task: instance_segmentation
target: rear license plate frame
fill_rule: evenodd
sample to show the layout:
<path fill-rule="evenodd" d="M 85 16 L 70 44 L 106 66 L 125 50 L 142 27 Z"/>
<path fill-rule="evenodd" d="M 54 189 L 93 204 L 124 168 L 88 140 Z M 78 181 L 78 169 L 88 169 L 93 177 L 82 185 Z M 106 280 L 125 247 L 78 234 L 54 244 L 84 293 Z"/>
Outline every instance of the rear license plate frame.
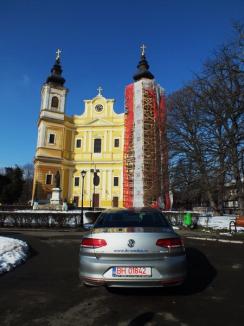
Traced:
<path fill-rule="evenodd" d="M 143 278 L 152 277 L 152 268 L 148 266 L 115 266 L 113 267 L 112 268 L 112 277 L 115 278 L 134 278 L 138 277 L 139 278 Z"/>

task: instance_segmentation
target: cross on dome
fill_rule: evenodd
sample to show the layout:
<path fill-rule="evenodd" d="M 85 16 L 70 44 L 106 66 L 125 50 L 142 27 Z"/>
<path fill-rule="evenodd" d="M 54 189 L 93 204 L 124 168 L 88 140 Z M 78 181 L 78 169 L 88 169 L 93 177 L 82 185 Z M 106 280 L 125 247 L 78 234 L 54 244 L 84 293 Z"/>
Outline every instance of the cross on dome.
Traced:
<path fill-rule="evenodd" d="M 102 96 L 101 92 L 103 91 L 102 87 L 100 85 L 97 90 L 98 92 L 98 96 Z"/>
<path fill-rule="evenodd" d="M 56 61 L 60 59 L 60 55 L 62 51 L 59 49 L 57 49 L 56 54 Z"/>
<path fill-rule="evenodd" d="M 145 55 L 145 51 L 146 47 L 143 43 L 141 47 L 140 47 L 142 51 L 141 50 L 141 55 L 144 56 Z"/>

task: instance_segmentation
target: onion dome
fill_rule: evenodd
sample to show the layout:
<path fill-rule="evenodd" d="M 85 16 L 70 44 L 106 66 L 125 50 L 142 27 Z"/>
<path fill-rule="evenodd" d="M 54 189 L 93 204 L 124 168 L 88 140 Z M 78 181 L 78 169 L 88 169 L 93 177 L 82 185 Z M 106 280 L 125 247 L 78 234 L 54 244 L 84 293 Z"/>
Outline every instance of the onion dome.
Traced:
<path fill-rule="evenodd" d="M 141 58 L 137 66 L 138 70 L 137 71 L 133 77 L 134 81 L 138 81 L 143 78 L 152 79 L 154 79 L 154 77 L 152 73 L 148 70 L 150 66 L 149 65 L 146 59 L 145 52 L 145 45 L 141 46 L 142 51 L 141 54 Z"/>
<path fill-rule="evenodd" d="M 51 70 L 51 75 L 47 78 L 46 83 L 50 83 L 54 84 L 58 86 L 63 86 L 65 82 L 65 80 L 62 76 L 62 69 L 60 63 L 60 55 L 61 51 L 58 49 L 56 53 L 57 54 L 56 57 L 55 62 Z"/>

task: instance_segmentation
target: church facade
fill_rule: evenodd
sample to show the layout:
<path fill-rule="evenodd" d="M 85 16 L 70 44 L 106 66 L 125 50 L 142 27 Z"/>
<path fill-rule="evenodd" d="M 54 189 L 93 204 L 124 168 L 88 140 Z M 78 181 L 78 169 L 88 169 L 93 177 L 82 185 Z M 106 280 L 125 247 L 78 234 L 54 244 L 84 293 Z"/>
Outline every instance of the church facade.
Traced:
<path fill-rule="evenodd" d="M 62 70 L 60 62 L 60 52 L 57 51 L 56 61 L 41 91 L 41 105 L 38 126 L 38 137 L 34 165 L 33 200 L 49 202 L 55 183 L 55 177 L 58 173 L 62 200 L 80 206 L 89 207 L 99 207 L 103 208 L 137 206 L 150 206 L 156 203 L 162 207 L 169 208 L 167 203 L 168 193 L 167 152 L 165 145 L 165 139 L 164 127 L 166 114 L 164 102 L 164 90 L 154 82 L 154 77 L 148 70 L 149 66 L 143 48 L 137 72 L 134 76 L 134 83 L 126 86 L 125 113 L 117 114 L 114 110 L 114 99 L 107 99 L 102 94 L 102 89 L 98 87 L 98 94 L 93 98 L 84 101 L 84 113 L 81 115 L 67 116 L 65 107 L 68 90 L 64 85 L 65 81 L 62 75 Z"/>
<path fill-rule="evenodd" d="M 83 201 L 84 207 L 123 207 L 123 156 L 124 114 L 118 114 L 114 112 L 114 100 L 105 98 L 100 87 L 98 93 L 94 98 L 84 101 L 84 113 L 81 115 L 67 116 L 65 107 L 68 90 L 64 85 L 65 81 L 62 75 L 59 52 L 55 63 L 48 78 L 41 91 L 41 105 L 38 126 L 38 137 L 34 165 L 33 200 L 42 201 L 48 201 L 55 186 L 55 176 L 59 171 L 61 195 L 62 200 L 81 206 L 83 181 Z M 81 173 L 83 170 L 83 178 Z"/>

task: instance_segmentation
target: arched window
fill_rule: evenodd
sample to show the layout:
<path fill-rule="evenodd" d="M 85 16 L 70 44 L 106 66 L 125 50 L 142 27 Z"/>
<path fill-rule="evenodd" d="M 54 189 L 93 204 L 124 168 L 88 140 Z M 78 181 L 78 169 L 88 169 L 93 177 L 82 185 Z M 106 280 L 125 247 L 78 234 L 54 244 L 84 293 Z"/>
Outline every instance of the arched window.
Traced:
<path fill-rule="evenodd" d="M 59 100 L 57 96 L 53 96 L 52 98 L 51 105 L 52 108 L 58 108 L 59 104 Z"/>

